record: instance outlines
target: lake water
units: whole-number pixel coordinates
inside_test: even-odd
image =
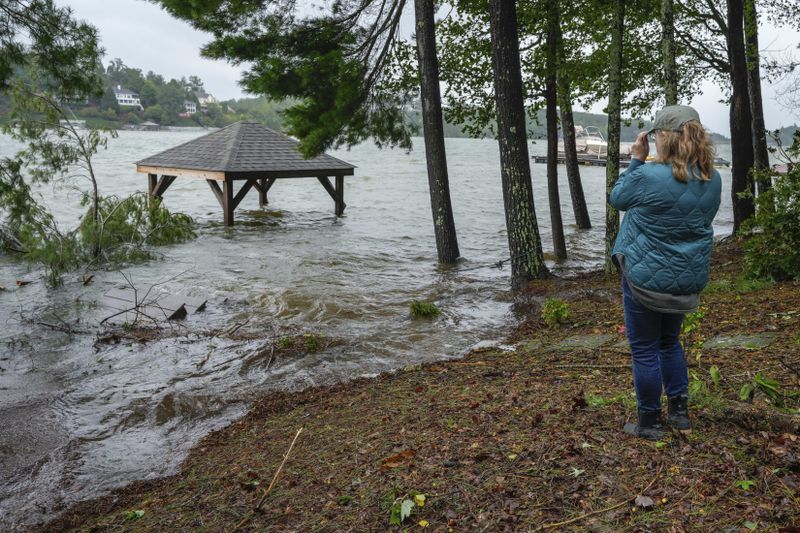
[[[0,528],[46,519],[76,501],[96,496],[134,480],[163,476],[176,470],[187,451],[200,437],[242,415],[251,400],[271,390],[304,388],[459,355],[479,341],[500,338],[533,307],[509,292],[509,271],[484,266],[508,257],[497,144],[494,140],[447,139],[447,150],[453,207],[462,260],[456,268],[437,267],[422,139],[415,139],[416,151],[379,150],[370,144],[331,153],[357,166],[356,176],[345,178],[345,217],[335,218],[333,201],[315,179],[279,180],[269,193],[270,205],[262,210],[253,191],[236,210],[236,227],[224,227],[218,203],[204,181],[180,177],[165,194],[166,207],[191,215],[197,222],[197,240],[160,249],[164,260],[123,267],[121,271],[97,272],[91,285],[82,285],[82,272],[66,275],[64,287],[48,289],[37,271],[1,255],[0,264],[0,362]],[[165,292],[208,298],[207,310],[183,320],[169,338],[146,343],[95,344],[100,321],[110,313],[96,305],[108,289],[127,285],[125,276],[139,286],[158,283]],[[124,132],[94,159],[102,193],[123,195],[146,190],[146,175],[136,173],[133,162],[206,133],[202,131],[158,132]],[[566,183],[560,192],[570,259],[552,267],[561,275],[598,267],[602,263],[605,168],[584,167],[582,174],[593,230],[578,231],[574,228]],[[248,362],[270,336],[306,332],[338,340],[324,352],[277,360],[268,368],[265,360]],[[82,212],[76,192],[48,187],[40,190],[66,227],[72,226]],[[532,164],[536,209],[545,251],[551,250],[544,165]],[[409,303],[415,299],[436,301],[444,313],[435,321],[410,320]],[[722,208],[715,223],[718,234],[729,233],[732,223],[729,192],[730,170],[721,169],[725,185]],[[243,341],[209,336],[207,332],[237,325],[260,339]],[[41,323],[73,322],[88,333],[68,336]],[[15,147],[9,139],[0,137],[0,156],[12,153]],[[544,154],[545,144],[531,142],[531,154]],[[730,160],[730,146],[720,146],[720,155]],[[15,280],[34,281],[18,288]]]

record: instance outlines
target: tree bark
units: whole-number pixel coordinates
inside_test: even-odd
[[[748,73],[748,85],[752,118],[752,139],[754,154],[754,167],[756,171],[762,171],[769,168],[769,153],[767,148],[766,133],[761,87],[760,68],[760,54],[758,42],[758,19],[755,0],[744,0],[744,27],[747,53]],[[759,174],[756,184],[760,195],[771,187],[771,180],[768,176]]]
[[[581,180],[577,153],[574,121],[571,100],[571,84],[566,65],[566,57],[559,25],[558,40],[558,69],[557,76],[558,96],[564,145],[566,171],[576,226],[580,229],[590,229],[591,225]]]
[[[730,110],[731,147],[732,151],[732,198],[734,221],[733,234],[737,234],[743,222],[754,214],[754,186],[751,173],[754,163],[752,124],[749,93],[747,65],[744,39],[743,16],[744,0],[727,0],[728,46],[732,92]]]
[[[662,39],[662,46],[666,105],[674,105],[678,104],[678,79],[676,57],[673,0],[661,0],[661,7]]]
[[[436,55],[434,9],[433,0],[415,0],[416,39],[422,110],[422,118],[431,205],[439,263],[454,263],[460,255],[454,221],[449,188],[440,93],[438,60]]]
[[[619,169],[622,89],[621,84],[623,53],[623,38],[625,15],[625,0],[616,0],[612,23],[609,72],[609,101],[607,110],[608,116],[608,136],[606,178],[606,189],[607,197],[619,177]],[[607,274],[612,274],[615,270],[611,254],[619,229],[619,212],[606,203],[605,262],[604,269]]]
[[[534,207],[527,139],[515,0],[489,0],[490,26],[499,147],[501,164],[501,174],[508,238],[512,269],[512,287],[519,287],[528,280],[545,277],[548,273],[544,260]]]
[[[547,146],[547,174],[548,194],[554,254],[557,260],[564,260],[567,256],[558,185],[558,118],[557,73],[558,39],[559,27],[558,0],[548,0],[546,73],[545,86],[546,114]]]

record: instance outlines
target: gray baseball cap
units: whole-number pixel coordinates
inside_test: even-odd
[[[681,131],[683,124],[691,120],[701,121],[699,115],[695,109],[689,106],[681,105],[672,105],[663,108],[657,112],[652,128],[648,131],[648,135],[657,130],[662,130]]]

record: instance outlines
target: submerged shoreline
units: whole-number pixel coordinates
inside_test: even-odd
[[[738,528],[745,522],[769,528],[800,523],[798,500],[800,441],[796,435],[800,417],[774,408],[756,391],[753,405],[737,401],[739,386],[759,371],[777,382],[789,408],[797,409],[800,376],[782,367],[800,364],[799,316],[800,286],[797,282],[745,286],[738,284],[741,257],[734,243],[716,249],[710,289],[703,297],[704,317],[689,342],[710,342],[689,359],[695,387],[691,405],[697,428],[688,438],[673,436],[659,446],[622,435],[622,423],[633,415],[629,363],[621,326],[622,314],[616,282],[596,274],[531,283],[526,292],[533,298],[558,297],[567,301],[571,315],[560,328],[546,328],[535,310],[510,338],[514,351],[483,347],[458,360],[427,363],[365,379],[292,393],[272,393],[256,401],[244,417],[206,436],[193,448],[177,474],[159,480],[136,482],[101,499],[79,503],[44,529],[213,530],[341,531],[389,529],[393,504],[425,494],[423,505],[413,504],[404,527],[440,531],[530,529],[561,523],[558,527],[631,529],[673,526],[676,530]],[[261,512],[251,512],[281,463],[298,428],[304,428]],[[713,344],[719,339],[766,333],[771,342],[763,346]],[[652,499],[650,506],[637,506],[633,500],[638,494]],[[722,376],[721,382],[708,376],[713,365]]]

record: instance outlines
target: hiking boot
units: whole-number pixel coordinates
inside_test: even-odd
[[[646,411],[638,410],[638,424],[628,423],[624,425],[624,431],[630,434],[647,440],[656,441],[662,440],[664,436],[664,429],[661,422],[661,411]]]
[[[670,398],[668,398],[668,413],[667,422],[671,427],[684,433],[691,432],[692,427],[688,412],[688,397],[683,395]]]

